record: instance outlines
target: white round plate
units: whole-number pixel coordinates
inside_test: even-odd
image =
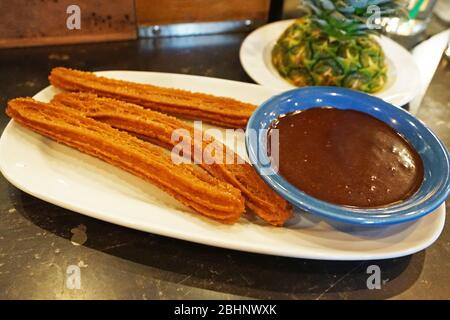
[[[62,207],[102,220],[138,230],[212,246],[257,253],[302,258],[326,260],[367,260],[393,258],[412,254],[428,247],[437,239],[443,229],[445,221],[445,204],[441,205],[435,212],[415,221],[394,225],[371,227],[354,225],[324,220],[309,213],[300,213],[290,220],[285,227],[279,228],[260,223],[250,215],[244,215],[235,225],[224,225],[197,214],[154,186],[141,179],[97,159],[43,137],[11,121],[7,126],[0,139],[0,171],[14,186],[36,197]],[[258,105],[280,91],[253,84],[197,76],[135,71],[102,71],[101,75],[112,78],[177,88],[229,97]],[[41,101],[49,101],[59,90],[51,86],[36,94],[34,98]],[[246,156],[244,136],[238,135],[237,151],[242,157]],[[223,128],[220,132],[227,134]]]
[[[268,87],[284,90],[288,90],[296,88],[281,77],[271,63],[271,52],[274,45],[279,37],[289,25],[296,20],[284,20],[268,24],[255,30],[246,38],[241,46],[240,53],[240,60],[243,67],[247,73],[255,82]],[[411,54],[401,46],[392,40],[384,36],[377,38],[377,39],[384,51],[387,59],[388,69],[388,82],[384,89],[372,95],[398,106],[403,106],[412,100],[419,91],[420,87],[420,75],[419,70]]]

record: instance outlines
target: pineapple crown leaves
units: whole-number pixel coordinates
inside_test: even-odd
[[[406,0],[303,0],[304,4],[311,10],[311,20],[323,31],[333,38],[340,40],[345,40],[360,36],[364,36],[370,33],[376,33],[376,29],[369,26],[369,18],[373,16],[376,7],[379,18],[389,16],[407,16]],[[372,23],[375,21],[370,21]]]

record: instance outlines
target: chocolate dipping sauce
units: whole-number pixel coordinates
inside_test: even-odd
[[[387,124],[367,114],[352,110],[339,110],[334,108],[325,107],[310,109],[281,116],[274,122],[270,131],[274,129],[279,129],[279,173],[289,182],[300,190],[321,200],[336,204],[357,207],[379,207],[405,200],[418,190],[424,178],[423,164],[419,155],[405,139]]]

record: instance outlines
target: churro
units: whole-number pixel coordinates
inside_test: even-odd
[[[109,125],[89,118],[71,108],[38,102],[30,98],[20,98],[9,101],[6,113],[20,124],[38,133],[90,155],[98,158],[127,171],[150,182],[169,194],[187,206],[204,215],[225,223],[232,223],[238,220],[244,209],[244,201],[240,191],[231,185],[211,176],[197,166],[188,164],[174,164],[166,150],[162,148],[143,141],[125,132],[113,128]]]
[[[188,137],[182,137],[190,139],[192,153],[188,156],[192,158],[198,149],[201,155],[208,156],[204,151],[208,144],[213,142],[220,144],[222,159],[203,159],[199,164],[214,177],[231,184],[242,192],[246,205],[265,221],[273,225],[281,225],[292,216],[292,211],[287,202],[274,192],[257,174],[250,164],[241,159],[238,155],[218,141],[201,133],[204,138],[199,142],[194,139],[194,126],[170,116],[143,108],[137,105],[113,99],[97,97],[96,95],[87,93],[63,93],[53,97],[52,104],[72,108],[82,113],[86,116],[108,124],[114,127],[148,139],[153,142],[172,150],[178,142],[172,138],[173,130],[182,129],[188,132]],[[233,159],[229,164],[228,159]],[[207,145],[204,140],[209,141]]]
[[[127,81],[117,80],[99,76],[92,73],[59,67],[52,70],[49,79],[53,86],[69,91],[86,92],[94,93],[103,97],[108,97],[136,104],[146,108],[190,119],[202,120],[217,125],[226,127],[241,128],[245,126],[250,116],[256,107],[254,105],[229,98],[200,93],[196,93],[178,89],[160,87],[153,85],[136,83]]]

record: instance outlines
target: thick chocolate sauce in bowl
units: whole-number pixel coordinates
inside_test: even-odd
[[[424,168],[420,156],[404,138],[387,124],[367,114],[358,111],[321,107],[287,114],[280,117],[272,124],[269,135],[277,128],[279,136],[279,172],[287,181],[300,190],[318,199],[340,205],[364,208],[382,207],[405,200],[418,190],[424,178]]]

